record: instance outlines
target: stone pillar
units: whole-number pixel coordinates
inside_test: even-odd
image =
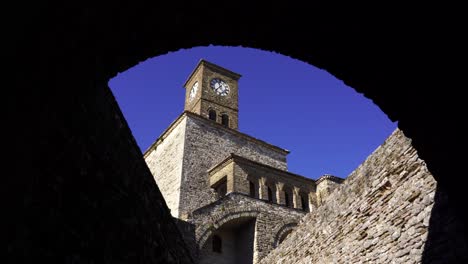
[[[312,210],[316,208],[317,206],[317,200],[316,202],[317,198],[316,193],[312,192],[310,192],[308,196],[309,206],[309,211],[312,212]]]
[[[321,193],[320,192],[316,192],[317,202],[317,206],[320,206],[322,204],[322,200]]]
[[[227,175],[226,184],[226,194],[236,191],[236,184],[233,171],[232,171]]]
[[[259,199],[268,200],[268,193],[266,183],[266,179],[265,177],[261,177],[260,179],[259,177]]]
[[[276,184],[276,200],[277,204],[285,205],[285,196],[283,188],[284,188],[284,183],[278,182]]]
[[[293,190],[293,204],[295,209],[299,209],[302,210],[302,205],[300,193],[300,188],[296,187],[294,187]]]

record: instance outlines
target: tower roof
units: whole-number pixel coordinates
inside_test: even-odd
[[[199,67],[200,68],[201,66],[205,66],[210,68],[221,73],[230,77],[234,79],[234,80],[238,80],[241,76],[240,74],[234,72],[215,64],[207,61],[203,59],[200,59],[198,63],[185,82],[183,86],[185,87],[192,77]]]

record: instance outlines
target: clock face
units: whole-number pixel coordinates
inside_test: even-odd
[[[221,96],[225,96],[228,95],[229,91],[230,91],[229,88],[228,84],[224,81],[218,78],[215,78],[210,81],[210,85],[214,92],[219,95]]]
[[[190,94],[189,97],[191,101],[195,96],[197,92],[198,88],[198,81],[194,83],[190,91]]]

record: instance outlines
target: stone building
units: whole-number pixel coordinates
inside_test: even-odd
[[[238,131],[238,81],[241,75],[201,59],[186,81],[185,110],[144,153],[144,157],[171,211],[172,216],[176,218],[195,259],[200,263],[257,263],[273,249],[278,246],[295,227],[307,212],[314,210],[343,179],[329,175],[325,175],[316,181],[287,171],[286,157],[289,151]]]

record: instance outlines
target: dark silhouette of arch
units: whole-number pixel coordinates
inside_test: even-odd
[[[288,223],[283,226],[277,231],[274,239],[273,244],[275,248],[290,234],[297,225],[297,223]]]
[[[433,213],[440,212],[431,220],[425,252],[430,257],[432,248],[451,261],[468,235],[463,223],[457,232],[449,233],[450,226],[443,223],[468,222],[465,213],[465,191],[460,172],[465,170],[462,156],[447,153],[457,153],[465,137],[462,130],[456,128],[466,120],[462,110],[464,96],[458,96],[465,73],[450,60],[465,52],[462,37],[463,23],[451,23],[458,18],[453,14],[451,19],[434,21],[431,12],[419,12],[411,6],[383,14],[333,10],[335,16],[347,21],[337,26],[324,22],[329,14],[322,8],[306,8],[297,2],[247,8],[238,3],[229,10],[233,16],[243,13],[243,19],[233,27],[230,20],[197,20],[197,27],[192,22],[207,8],[203,4],[179,5],[172,0],[155,4],[115,6],[109,13],[107,4],[81,5],[71,9],[58,5],[39,5],[24,10],[20,5],[11,7],[17,25],[6,30],[4,48],[7,52],[3,60],[11,71],[6,73],[14,83],[6,93],[7,123],[16,129],[6,130],[6,164],[10,165],[12,193],[9,200],[22,202],[19,214],[10,214],[6,223],[29,235],[9,239],[17,234],[7,235],[11,254],[24,256],[19,263],[65,257],[65,252],[75,239],[73,233],[83,234],[79,258],[85,256],[98,263],[101,256],[93,250],[109,239],[108,234],[118,235],[154,227],[154,223],[140,221],[132,225],[123,224],[117,219],[105,226],[92,226],[96,218],[110,217],[113,212],[125,213],[132,210],[133,215],[145,215],[149,212],[155,213],[154,204],[141,204],[137,209],[132,202],[123,203],[119,200],[109,203],[107,199],[114,195],[111,182],[126,192],[151,196],[150,202],[161,199],[160,193],[152,191],[152,179],[140,157],[133,156],[140,151],[107,85],[108,79],[148,58],[184,48],[214,44],[259,48],[287,55],[326,70],[374,102],[405,132],[437,181],[437,190],[444,199],[435,201]],[[109,258],[137,262],[152,262],[149,256],[140,253],[128,260],[128,241],[113,239],[113,250],[106,253]],[[26,149],[34,149],[36,153],[32,162],[18,162]],[[144,253],[154,249],[153,243],[141,243],[134,250]],[[163,225],[154,234],[163,235],[168,218],[162,213],[157,217]],[[436,13],[443,12],[445,5],[427,6]],[[130,142],[117,151],[108,152],[123,142]],[[158,255],[173,255],[169,246]],[[89,201],[106,210],[94,210]],[[125,184],[130,178],[140,182],[131,185]],[[399,20],[388,23],[397,12]],[[80,217],[74,217],[76,208],[80,208]],[[314,41],[309,41],[310,35],[303,32],[314,33]],[[47,238],[41,236],[44,230],[50,231]],[[451,41],[427,41],[430,39],[447,39]],[[299,33],[289,29],[303,27]],[[53,252],[53,256],[45,256],[43,252]],[[54,214],[43,214],[45,208]],[[446,239],[452,243],[437,243]],[[287,42],[273,41],[286,38]],[[32,240],[45,243],[28,243]],[[285,19],[277,19],[277,13]],[[139,178],[130,175],[146,175]],[[49,218],[45,215],[62,216]]]

